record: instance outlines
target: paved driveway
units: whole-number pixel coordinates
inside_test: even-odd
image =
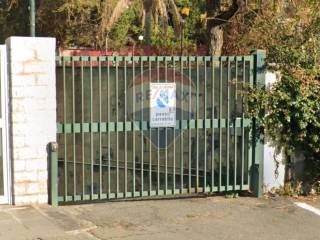
[[[296,240],[320,239],[320,216],[314,213],[296,206],[293,202],[304,201],[284,198],[262,199],[243,197],[235,199],[227,199],[223,197],[200,198],[171,200],[114,202],[53,208],[46,206],[34,206],[22,208],[2,207],[0,217],[0,239],[36,239],[40,240],[63,239],[141,239],[145,240],[182,239],[228,239],[265,240],[285,239]],[[320,201],[306,202],[316,208],[320,207]]]

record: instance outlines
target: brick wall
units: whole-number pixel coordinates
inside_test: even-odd
[[[13,173],[13,198],[14,204],[21,205],[21,204],[44,203],[48,202],[47,178],[48,180],[47,161],[47,144],[52,141],[56,141],[56,109],[55,66],[55,38],[47,38],[11,37],[6,41],[8,52],[9,76],[9,97],[10,111],[9,118],[11,145],[11,150]]]

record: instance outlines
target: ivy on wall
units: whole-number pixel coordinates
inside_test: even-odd
[[[238,48],[248,49],[257,48],[262,48],[267,49],[269,68],[280,73],[281,79],[270,87],[264,90],[254,89],[250,89],[249,106],[250,113],[254,116],[258,117],[267,132],[267,136],[275,143],[284,150],[288,157],[295,151],[302,152],[306,158],[306,162],[305,181],[312,181],[320,180],[320,11],[320,2],[311,0],[307,1],[292,2],[282,12],[278,13],[271,11],[266,11],[254,17],[254,21],[250,23],[250,29],[239,40],[236,44]]]

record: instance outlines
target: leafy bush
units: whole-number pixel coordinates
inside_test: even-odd
[[[270,69],[278,72],[282,76],[280,80],[264,90],[250,89],[249,106],[250,113],[258,118],[267,132],[267,136],[289,156],[296,151],[302,152],[306,158],[306,180],[314,181],[320,178],[320,11],[320,1],[308,0],[306,1],[293,1],[280,11],[276,12],[272,9],[265,8],[263,12],[259,13],[246,12],[242,14],[242,20],[235,21],[232,32],[234,37],[238,37],[238,42],[233,41],[231,45],[235,49],[240,49],[244,52],[257,48],[267,49],[267,61]],[[248,28],[238,28],[242,32],[237,32],[234,27],[244,22]],[[251,17],[245,19],[246,15]]]
[[[316,80],[314,75],[302,71],[290,69],[282,72],[282,79],[265,90],[253,89],[250,90],[249,107],[252,115],[257,116],[268,133],[268,137],[274,141],[285,150],[288,155],[296,151],[302,151],[306,156],[311,157],[320,156],[320,82]]]

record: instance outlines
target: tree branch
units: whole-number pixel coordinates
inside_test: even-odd
[[[222,25],[229,21],[230,19],[234,17],[241,8],[245,5],[245,1],[243,0],[233,0],[233,2],[230,8],[226,11],[224,11],[220,13],[217,15],[212,16],[212,18],[208,18],[208,29]]]

